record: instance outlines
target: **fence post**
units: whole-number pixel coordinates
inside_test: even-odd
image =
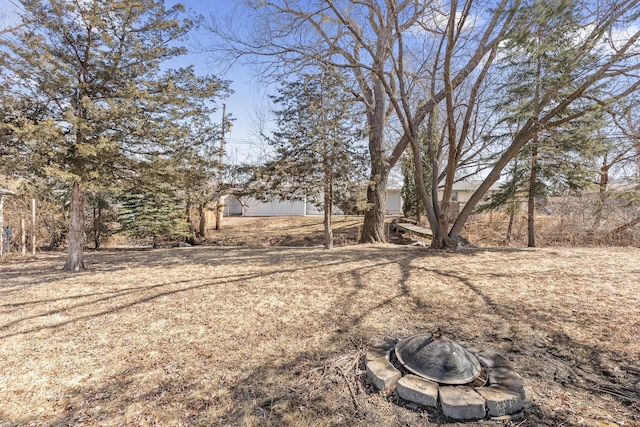
[[[32,255],[35,256],[36,254],[36,201],[34,197],[31,201],[32,206],[31,229],[31,247]]]
[[[22,218],[21,221],[21,252],[23,256],[26,256],[26,222],[24,218]]]

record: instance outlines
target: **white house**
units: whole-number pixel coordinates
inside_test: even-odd
[[[391,189],[387,189],[386,194],[386,213],[390,215],[401,214],[403,211],[403,201],[400,188],[393,188]]]
[[[471,197],[482,183],[482,181],[478,180],[470,180],[468,181],[464,181],[454,182],[452,188],[451,201],[455,202],[459,202],[463,204],[469,201]],[[486,197],[494,192],[499,190],[500,183],[496,182],[490,187],[485,196]],[[442,199],[443,191],[441,188],[438,192],[439,199]]]
[[[301,200],[276,200],[269,202],[260,201],[254,198],[246,197],[240,200],[231,194],[224,199],[224,216],[302,216],[323,215],[323,210],[307,199]],[[400,189],[388,189],[387,193],[386,214],[397,214],[402,213],[402,198]],[[334,213],[339,215],[342,213],[337,211]]]
[[[452,189],[451,200],[450,213],[454,214],[458,214],[478,188],[483,181],[477,180],[469,180],[467,181],[461,181],[453,183]],[[483,200],[490,196],[493,193],[499,190],[500,183],[497,182],[492,185],[484,196]],[[438,196],[441,201],[443,194],[443,190],[439,188]]]

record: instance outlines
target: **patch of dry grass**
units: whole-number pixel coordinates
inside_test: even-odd
[[[100,252],[87,254],[88,271],[77,274],[62,272],[63,255],[42,255],[31,261],[11,260],[0,265],[0,425],[17,425],[203,425],[391,426],[443,421],[435,412],[400,406],[394,393],[385,396],[368,386],[360,358],[368,346],[388,337],[397,337],[440,326],[456,338],[497,350],[512,360],[534,394],[535,402],[521,425],[637,425],[640,421],[640,351],[640,249],[473,249],[454,254],[434,252],[422,248],[385,245],[359,245],[327,251],[315,248],[277,248],[205,247],[133,252]]]
[[[211,230],[208,235],[207,242],[215,245],[252,246],[323,246],[324,232],[323,216],[283,216],[281,217],[232,217],[224,218],[222,229],[215,231]],[[362,224],[362,216],[333,216],[332,221],[332,227],[334,235],[334,245],[343,246],[356,243],[359,238],[360,229]],[[389,217],[389,221],[394,217]]]

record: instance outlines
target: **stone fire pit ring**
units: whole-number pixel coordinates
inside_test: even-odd
[[[525,387],[523,379],[515,370],[511,362],[496,352],[483,350],[464,342],[458,342],[463,348],[475,356],[486,370],[488,375],[488,380],[484,386],[474,387],[467,385],[451,385],[441,384],[410,373],[405,375],[391,362],[391,355],[399,340],[388,339],[369,349],[366,355],[366,371],[368,379],[381,391],[389,391],[395,388],[400,398],[406,401],[426,407],[439,408],[445,416],[455,420],[468,421],[484,419],[501,420],[516,420],[522,417],[522,409],[531,405],[531,391]]]

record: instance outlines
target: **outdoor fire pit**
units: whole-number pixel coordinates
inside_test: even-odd
[[[367,376],[380,391],[389,391],[396,388],[399,397],[409,402],[428,407],[440,409],[445,416],[456,420],[477,420],[486,418],[502,420],[513,420],[522,416],[522,410],[530,401],[530,391],[524,387],[523,379],[518,375],[510,362],[495,352],[485,351],[463,342],[457,342],[436,332],[429,334],[420,334],[399,340],[387,340],[369,350],[366,356]]]

